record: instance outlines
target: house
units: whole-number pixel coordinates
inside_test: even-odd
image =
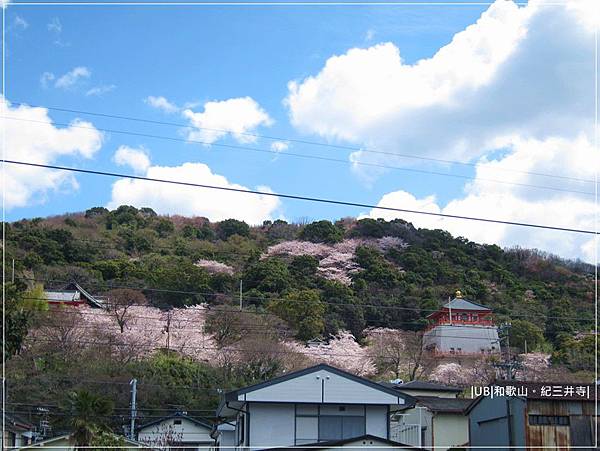
[[[432,313],[427,317],[430,322],[424,333],[423,340],[423,346],[428,350],[440,355],[466,354],[467,355],[500,353],[500,349],[498,331],[491,318],[492,312],[489,308],[463,298],[461,292],[457,291],[455,297],[440,309]]]
[[[76,450],[76,443],[72,435],[73,434],[66,434],[41,441],[17,448],[19,450],[31,450],[41,448],[51,449],[54,451],[72,451]],[[153,449],[145,445],[121,436],[127,450],[136,449]]]
[[[410,444],[429,450],[447,450],[465,446],[469,443],[469,418],[463,414],[473,400],[453,397],[421,396],[415,396],[415,405],[398,412],[392,417],[391,430],[391,436],[392,440]]]
[[[488,446],[500,451],[518,448],[526,449],[548,447],[565,450],[571,449],[594,450],[598,431],[598,418],[595,413],[597,396],[594,384],[548,383],[504,381],[488,388],[473,401],[466,411],[469,421],[470,444],[473,448]]]
[[[136,428],[137,440],[142,443],[165,450],[174,449],[182,449],[188,451],[207,451],[213,447],[214,443],[211,433],[213,426],[210,422],[194,418],[189,416],[184,412],[178,412],[174,414],[142,425]]]
[[[416,381],[402,382],[404,383],[386,382],[379,382],[388,387],[412,396],[433,396],[443,398],[457,398],[459,394],[464,390],[458,387],[424,381]]]
[[[401,445],[394,441],[370,435],[364,435],[364,436],[327,442],[318,442],[313,444],[309,444],[301,446],[277,448],[274,448],[279,451],[288,450],[298,450],[302,451],[319,450],[329,450],[333,451],[342,448],[349,451],[364,451],[365,448],[376,449],[402,449],[419,450],[419,448]]]
[[[58,304],[74,306],[87,305],[93,308],[105,308],[104,301],[106,300],[101,297],[92,295],[75,282],[71,282],[62,289],[60,290],[47,290],[44,297],[49,304]]]
[[[4,429],[2,432],[2,449],[7,449],[27,445],[32,441],[35,435],[34,431],[35,427],[30,423],[13,414],[5,413],[4,416]]]
[[[217,409],[217,416],[220,424],[226,422],[233,426],[233,430],[223,431],[223,439],[218,438],[220,432],[215,430],[216,442],[223,444],[226,435],[233,436],[233,447],[253,451],[268,448],[310,447],[318,446],[322,449],[335,446],[351,447],[360,445],[363,441],[376,440],[379,445],[400,450],[415,449],[410,446],[390,441],[390,418],[397,411],[413,405],[415,401],[411,396],[325,364],[320,364],[261,383],[226,393]]]

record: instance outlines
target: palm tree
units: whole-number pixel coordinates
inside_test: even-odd
[[[91,441],[98,432],[106,428],[105,418],[113,412],[113,404],[110,400],[84,390],[69,393],[68,404],[69,402],[70,421],[73,431],[73,436],[77,450],[90,445]]]

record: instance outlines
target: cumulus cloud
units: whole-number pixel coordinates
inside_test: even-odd
[[[271,143],[270,148],[272,150],[276,152],[282,152],[288,149],[289,147],[289,142],[283,141],[275,141]]]
[[[7,101],[0,99],[7,116],[18,120],[6,120],[6,148],[1,150],[6,159],[25,161],[41,164],[53,164],[59,157],[74,156],[90,159],[100,149],[102,142],[102,134],[94,128],[92,124],[78,119],[72,121],[68,127],[60,128],[53,125],[47,109],[27,106],[13,106]],[[0,175],[0,183],[5,187],[4,198],[6,208],[10,209],[43,203],[50,192],[63,191],[70,191],[78,187],[76,179],[69,173],[49,169],[6,164],[4,170]],[[2,174],[7,178],[1,181]]]
[[[219,101],[212,101],[205,103],[203,112],[195,112],[190,109],[183,110],[183,116],[189,120],[193,128],[188,134],[188,140],[199,141],[210,144],[231,133],[238,142],[245,143],[254,142],[256,138],[247,134],[254,132],[259,126],[269,126],[274,122],[263,108],[251,97],[242,97]]]
[[[597,210],[592,197],[583,194],[535,189],[486,181],[492,179],[524,184],[546,185],[558,189],[593,192],[595,185],[566,179],[541,177],[512,170],[553,174],[591,180],[600,166],[599,158],[593,147],[594,108],[593,85],[594,26],[598,24],[599,2],[568,2],[564,5],[550,5],[534,0],[521,8],[511,1],[498,0],[474,23],[458,33],[432,56],[410,64],[404,62],[400,48],[387,41],[365,48],[353,48],[343,54],[330,57],[319,72],[304,79],[290,82],[286,102],[292,124],[299,130],[329,139],[387,151],[385,155],[364,151],[351,153],[350,161],[384,165],[433,164],[409,162],[388,153],[406,154],[476,163],[476,180],[465,185],[464,194],[441,206],[433,195],[420,199],[402,189],[386,194],[379,202],[402,208],[429,209],[457,215],[478,216],[594,230],[593,215]],[[440,227],[475,240],[491,243],[536,247],[569,257],[593,258],[594,246],[589,237],[521,228],[444,219],[401,215],[424,227]],[[386,171],[355,164],[353,169],[368,180]],[[368,215],[386,217],[397,216],[389,212],[373,211]]]
[[[410,64],[404,62],[399,48],[389,41],[365,49],[354,48],[342,55],[330,57],[320,72],[303,80],[290,82],[287,102],[292,123],[302,131],[326,137],[370,146],[420,154],[468,161],[494,148],[497,138],[518,134],[539,139],[558,133],[572,136],[574,130],[593,126],[593,96],[589,95],[593,85],[593,35],[580,25],[580,14],[565,6],[545,6],[535,1],[524,7],[500,0],[483,13],[479,20],[454,36],[451,42],[437,51],[432,57]],[[382,157],[362,152],[355,155],[356,159],[381,161]]]
[[[174,113],[179,111],[179,107],[178,107],[163,96],[148,96],[144,101],[149,105],[154,108],[161,110],[166,113]]]
[[[543,141],[531,139],[514,141],[510,146],[510,152],[502,158],[490,160],[484,158],[478,163],[475,180],[466,186],[466,194],[441,207],[433,195],[419,200],[411,194],[401,190],[385,194],[376,205],[381,206],[426,211],[430,212],[551,225],[566,228],[596,230],[595,215],[600,215],[600,207],[595,204],[593,195],[555,191],[550,194],[514,185],[488,182],[490,174],[504,174],[505,182],[524,183],[547,178],[530,174],[552,172],[564,177],[594,181],[594,172],[600,165],[600,158],[592,143],[583,135],[573,140],[553,137]],[[409,221],[419,227],[446,229],[456,236],[464,236],[474,241],[511,247],[515,245],[537,248],[569,258],[580,258],[593,264],[595,257],[595,243],[592,235],[587,235],[460,220],[374,209],[364,216],[376,218],[401,218]],[[566,185],[573,190],[593,193],[593,183],[570,180]],[[511,171],[516,167],[520,167],[522,172]]]
[[[83,79],[88,79],[91,75],[91,71],[87,68],[82,66],[78,66],[63,75],[57,79],[54,85],[57,88],[63,89],[67,89],[71,88],[78,83]]]
[[[150,159],[147,150],[144,148],[133,148],[123,145],[118,148],[113,157],[114,162],[121,166],[128,166],[137,173],[145,173],[150,166]]]
[[[177,214],[191,216],[204,216],[215,221],[231,218],[236,218],[252,224],[257,224],[267,219],[272,219],[280,207],[280,200],[274,196],[254,195],[216,190],[155,183],[141,180],[120,179],[113,184],[111,201],[107,207],[114,208],[124,204],[142,207],[146,206],[152,208],[160,214]],[[241,185],[230,182],[226,177],[213,173],[206,164],[188,162],[176,167],[151,166],[147,169],[146,177],[211,185],[239,189],[249,189]],[[270,188],[263,186],[257,186],[260,191],[270,192]]]

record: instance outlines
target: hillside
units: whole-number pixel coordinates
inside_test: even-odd
[[[593,267],[522,249],[507,250],[454,237],[443,231],[415,229],[409,222],[346,218],[335,223],[320,221],[309,224],[290,224],[280,220],[253,227],[234,219],[213,223],[203,218],[162,217],[149,210],[123,206],[113,211],[95,207],[84,213],[6,223],[6,262],[15,262],[15,284],[7,286],[7,325],[9,405],[35,421],[42,420],[38,406],[49,410],[54,429],[65,428],[66,403],[72,390],[96,391],[112,401],[120,413],[110,420],[116,431],[127,416],[129,380],[138,379],[140,418],[152,419],[181,407],[196,416],[210,417],[219,399],[219,390],[237,387],[322,361],[374,379],[417,378],[463,385],[488,382],[496,376],[497,357],[434,358],[421,354],[421,334],[427,316],[459,288],[468,298],[493,308],[497,324],[511,321],[510,340],[514,353],[530,352],[519,357],[522,365],[515,376],[522,379],[589,381],[594,358],[593,313],[594,278]],[[106,310],[84,307],[47,308],[43,289],[61,288],[73,280],[95,295],[108,295],[113,299],[129,296],[135,303]],[[304,342],[320,337],[324,339],[307,347]]]
[[[535,251],[520,249],[505,250],[493,245],[480,245],[439,230],[417,229],[402,220],[386,221],[344,219],[332,224],[324,220],[303,226],[275,220],[254,228],[233,219],[211,224],[206,218],[161,217],[150,210],[123,206],[111,212],[103,208],[92,208],[84,213],[15,222],[7,226],[7,262],[14,258],[17,275],[30,284],[33,278],[47,288],[60,287],[67,281],[75,280],[95,294],[100,294],[114,287],[140,288],[152,305],[164,308],[200,304],[238,304],[240,279],[245,307],[274,310],[306,339],[348,328],[359,338],[366,327],[375,326],[417,330],[423,327],[427,315],[459,288],[468,297],[493,309],[498,321],[525,320],[541,327],[547,340],[556,345],[559,334],[590,331],[593,318],[593,267],[579,262],[564,261]],[[310,327],[294,323],[287,298],[308,295],[306,290],[315,295],[314,302],[325,313]]]

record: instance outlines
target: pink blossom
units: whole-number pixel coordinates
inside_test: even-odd
[[[234,274],[234,268],[230,266],[223,263],[211,260],[199,259],[194,265],[205,269],[212,274],[222,273],[231,275]]]

